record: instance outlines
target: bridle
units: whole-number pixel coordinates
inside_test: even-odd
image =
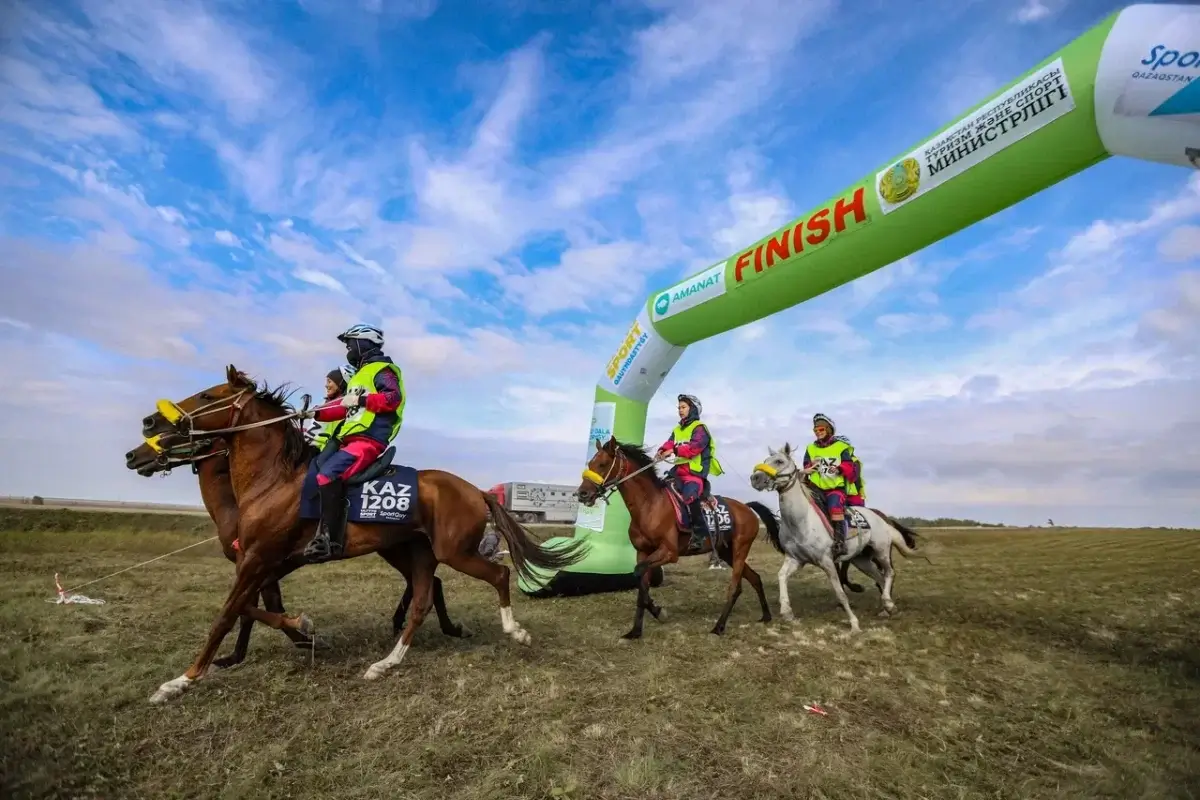
[[[173,467],[183,464],[192,464],[194,473],[198,471],[197,462],[213,456],[228,455],[229,448],[203,453],[197,452],[212,445],[215,438],[224,434],[235,433],[288,421],[306,414],[312,397],[306,394],[302,396],[303,404],[301,409],[281,416],[242,425],[237,424],[242,412],[254,393],[251,389],[246,388],[228,397],[218,399],[190,411],[185,411],[169,399],[160,399],[155,403],[156,410],[173,430],[151,436],[145,435],[155,425],[151,416],[144,419],[144,442],[157,454],[155,464],[164,468],[168,474]],[[198,418],[225,411],[232,408],[228,427],[212,430],[196,430],[194,422]],[[163,445],[162,438],[186,436],[187,442],[174,445]],[[186,447],[186,455],[176,453]]]
[[[782,471],[763,463],[756,464],[751,472],[760,472],[768,476],[773,482],[773,489],[780,493],[787,491],[801,479],[801,472],[794,459],[788,456],[792,468]]]
[[[625,470],[617,470],[618,464],[623,462],[629,466],[632,466],[624,452],[618,448],[604,476],[589,468],[583,469],[582,478],[598,487],[597,499],[607,503],[610,496],[619,489],[620,485],[648,469],[652,469],[657,462],[652,460],[650,463],[622,476]],[[612,481],[614,471],[618,476],[618,480]]]

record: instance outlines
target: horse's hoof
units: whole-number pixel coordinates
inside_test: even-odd
[[[890,611],[886,609],[882,609],[877,615],[878,618],[884,619],[888,618],[892,615]]]
[[[518,628],[510,634],[514,640],[523,645],[527,646],[531,644],[532,638],[528,631],[522,628]]]
[[[296,630],[303,635],[311,637],[315,630],[315,626],[312,620],[307,614],[302,612],[298,618]]]
[[[193,681],[185,676],[181,676],[161,685],[151,697],[149,701],[153,704],[163,704],[171,700],[179,697],[190,688]]]
[[[850,635],[852,636],[861,634],[862,632],[861,628],[857,625],[853,625],[850,630]]]
[[[233,655],[227,656],[215,659],[212,663],[213,668],[218,669],[225,669],[236,666],[240,663],[240,659]]]
[[[387,673],[387,667],[381,666],[378,662],[370,666],[363,675],[364,680],[373,681],[380,679]]]
[[[665,622],[667,618],[667,614],[665,608],[659,607],[656,612],[651,612],[652,616],[657,622],[661,623]]]
[[[625,634],[620,637],[621,640],[630,641],[636,640],[641,638],[642,634],[640,631],[631,630]]]
[[[725,628],[724,626],[715,626],[711,631],[711,633],[719,636],[724,634]]]
[[[781,613],[780,617],[781,621],[785,622],[792,623],[796,621],[794,615],[790,611],[785,613]]]
[[[762,616],[759,621],[764,624],[772,622],[772,616],[768,613]]]

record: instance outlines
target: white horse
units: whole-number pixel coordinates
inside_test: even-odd
[[[908,557],[925,554],[916,552],[916,533],[879,512],[865,507],[847,507],[846,516],[849,527],[845,555],[835,560],[832,554],[833,532],[828,518],[804,480],[813,469],[801,469],[794,459],[790,444],[785,444],[781,451],[768,448],[769,457],[752,470],[750,484],[757,491],[772,489],[778,492],[781,522],[778,538],[771,537],[772,545],[786,557],[778,573],[781,617],[786,620],[794,620],[787,589],[787,579],[805,564],[813,564],[822,568],[829,577],[834,593],[848,616],[852,633],[860,632],[859,622],[851,608],[838,574],[838,565],[847,560],[874,580],[881,593],[883,607],[880,617],[890,616],[896,609],[891,594],[894,572],[891,553],[892,546]]]

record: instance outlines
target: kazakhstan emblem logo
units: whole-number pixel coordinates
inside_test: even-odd
[[[880,196],[890,204],[897,204],[913,196],[919,188],[921,173],[920,164],[916,159],[909,157],[895,164],[880,177],[878,188]]]

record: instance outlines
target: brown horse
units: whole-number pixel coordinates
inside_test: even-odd
[[[238,511],[229,472],[228,449],[222,438],[178,445],[169,451],[157,452],[145,442],[126,454],[127,467],[146,477],[166,473],[180,466],[189,466],[198,479],[202,501],[217,530],[217,537],[226,558],[236,564],[236,550]],[[406,578],[405,591],[393,615],[393,635],[401,633],[412,596],[411,573],[411,553],[381,554]],[[233,654],[213,660],[213,667],[226,668],[244,662],[254,621],[251,617],[242,616]],[[441,579],[435,576],[433,602],[442,632],[447,636],[462,638],[470,635],[448,617]],[[260,593],[263,606],[269,612],[286,614],[279,582],[286,574],[275,574],[265,582]],[[298,648],[309,648],[315,646],[313,638],[297,630],[281,629]],[[301,562],[294,562],[293,570],[305,565]],[[414,542],[413,546],[424,546],[424,542]]]
[[[157,703],[177,697],[208,673],[219,645],[242,613],[274,628],[289,628],[309,634],[307,619],[261,610],[253,603],[265,582],[292,561],[302,559],[303,548],[316,532],[317,521],[300,519],[301,496],[311,452],[295,419],[298,415],[278,390],[268,391],[230,365],[225,380],[178,403],[160,399],[154,413],[143,419],[143,436],[157,451],[219,435],[227,441],[231,483],[239,508],[237,570],[234,583],[198,657],[183,675],[161,685],[150,700]],[[489,518],[506,542],[517,573],[534,580],[531,566],[556,571],[578,562],[587,553],[583,541],[553,551],[542,548],[493,497],[454,474],[439,470],[420,470],[416,472],[415,513],[407,524],[347,523],[343,559],[377,552],[386,555],[408,548],[417,536],[430,542],[431,548],[412,548],[413,606],[404,631],[388,656],[370,666],[363,678],[374,681],[401,662],[432,603],[433,572],[439,562],[494,586],[498,596],[502,630],[522,645],[532,642],[529,633],[515,621],[510,604],[510,569],[482,558],[477,550]]]
[[[707,554],[712,548],[707,538],[698,549],[681,552],[681,537],[691,537],[691,529],[679,512],[682,502],[677,492],[655,472],[655,462],[640,446],[611,439],[603,445],[597,441],[595,450],[576,495],[585,506],[592,506],[603,493],[619,492],[631,515],[629,538],[640,557],[634,571],[640,580],[634,626],[621,638],[638,639],[642,634],[644,612],[648,610],[655,619],[661,621],[663,609],[654,603],[649,594],[650,575],[654,567],[677,562],[678,557]],[[732,568],[725,606],[711,633],[720,635],[724,632],[729,615],[741,592],[741,582],[744,577],[756,591],[762,610],[761,622],[770,622],[771,614],[760,576],[745,561],[760,528],[760,521],[770,529],[779,525],[769,509],[757,502],[745,504],[730,498],[717,498],[728,510],[732,531],[719,539],[717,552]]]

